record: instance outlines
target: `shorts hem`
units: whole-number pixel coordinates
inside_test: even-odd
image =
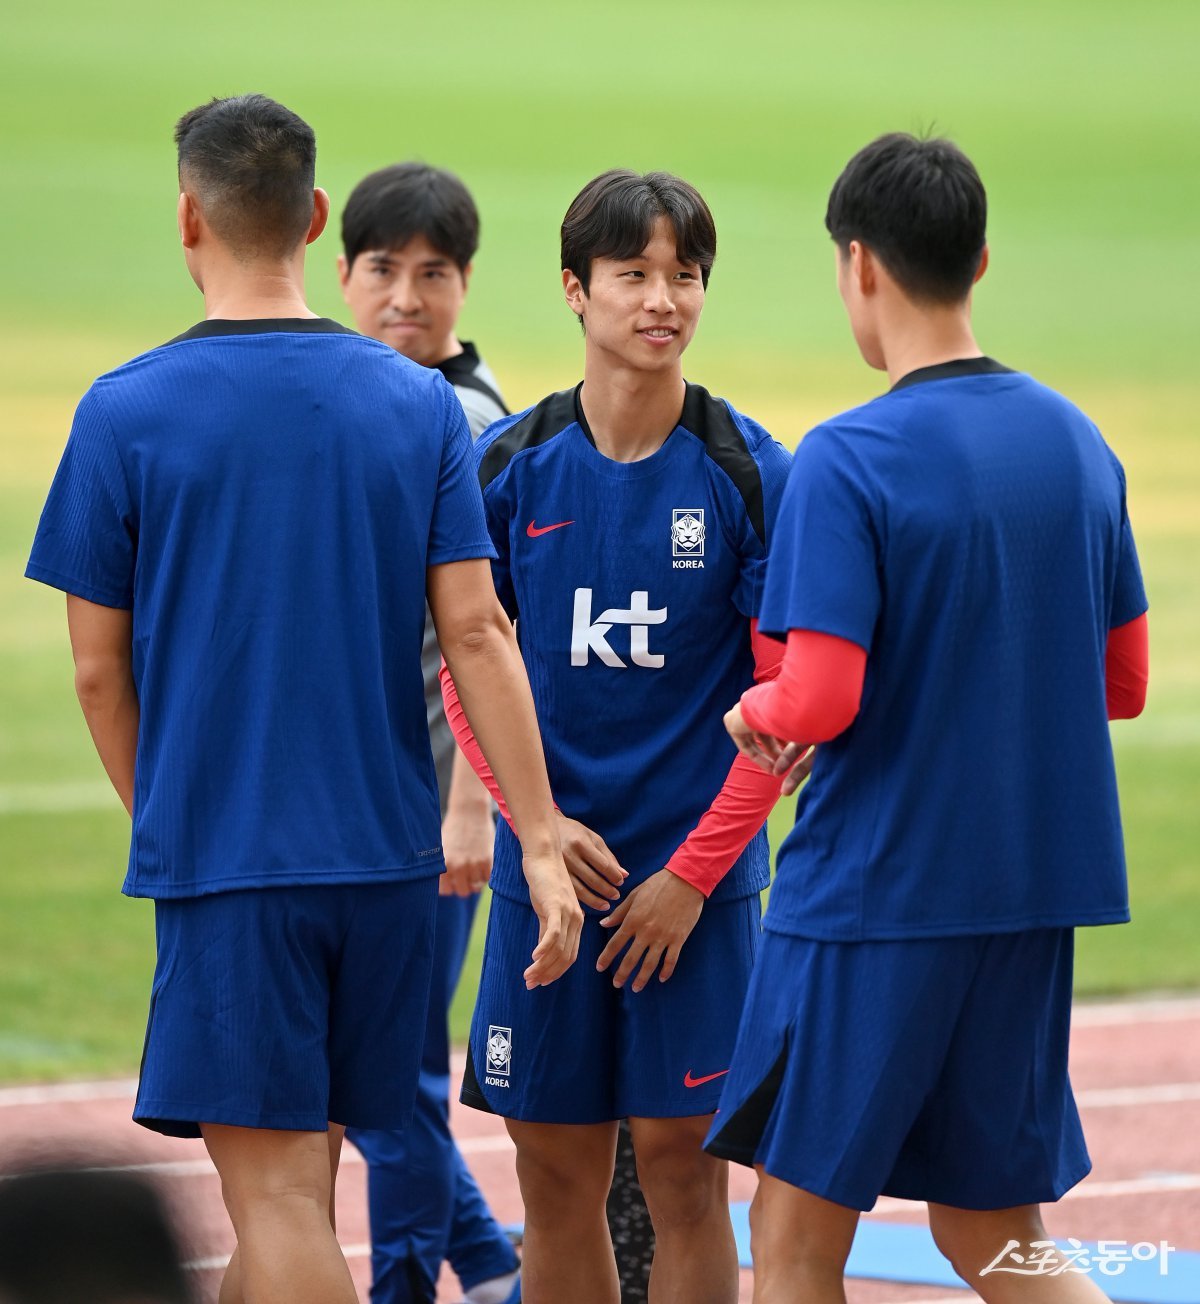
[[[955,1193],[942,1191],[931,1194],[928,1188],[889,1183],[880,1191],[881,1196],[938,1204],[970,1211],[986,1212],[1026,1205],[1053,1204],[1092,1172],[1092,1164],[1089,1158],[1080,1168],[1072,1170],[1067,1178],[1044,1181],[1035,1188],[1033,1182],[1028,1189],[1008,1190],[995,1196],[974,1196],[964,1199]]]
[[[245,1111],[215,1109],[205,1106],[174,1104],[151,1100],[137,1105],[132,1119],[141,1126],[164,1135],[186,1138],[200,1138],[202,1124],[245,1127],[269,1130],[324,1132],[328,1130],[329,1117],[318,1120],[315,1114],[295,1112],[262,1114]]]

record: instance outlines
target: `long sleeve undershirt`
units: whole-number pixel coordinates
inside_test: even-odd
[[[866,651],[851,641],[808,630],[791,630],[781,670],[772,682],[750,688],[741,699],[743,719],[753,731],[785,740],[813,744],[831,740],[848,727],[859,711],[867,659]],[[1149,662],[1147,614],[1143,614],[1134,620],[1109,632],[1106,650],[1106,694],[1108,719],[1134,718],[1145,706]]]
[[[766,819],[779,796],[783,779],[768,774],[740,755],[733,762],[724,784],[687,838],[669,859],[665,867],[708,896],[729,870]],[[504,798],[463,711],[447,667],[443,663],[441,680],[446,716],[460,749],[495,800],[504,819],[509,819]],[[757,621],[751,621],[751,643],[754,656],[756,684],[765,685],[778,673],[785,652],[782,645],[757,633]]]

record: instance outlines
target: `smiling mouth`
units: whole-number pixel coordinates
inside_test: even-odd
[[[675,329],[664,327],[658,327],[654,328],[647,328],[641,329],[638,333],[650,339],[670,339],[675,337],[678,333]]]

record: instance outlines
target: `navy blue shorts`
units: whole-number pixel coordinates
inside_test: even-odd
[[[527,991],[522,978],[539,935],[536,916],[528,904],[493,896],[461,1100],[469,1105],[520,1121],[579,1124],[599,1123],[631,1116],[653,1118],[692,1117],[715,1111],[724,1075],[728,1072],[740,1014],[760,934],[760,903],[756,895],[706,906],[682,950],[675,972],[665,984],[654,978],[640,993],[611,985],[616,963],[601,974],[594,967],[611,934],[599,926],[601,916],[586,910],[578,959],[567,973],[549,986]]]
[[[252,889],[156,903],[157,962],[134,1120],[171,1136],[200,1136],[199,1123],[323,1132],[330,1121],[366,1128],[401,1128],[410,1117],[423,1045],[432,960],[437,878],[401,882]]]
[[[764,936],[729,1075],[707,1144],[710,1153],[748,1165],[762,1165],[769,1175],[844,1206],[865,1210],[882,1194],[981,1211],[1056,1200],[1091,1170],[1067,1071],[1074,933],[1068,929],[968,937],[851,943],[817,942],[769,932]]]

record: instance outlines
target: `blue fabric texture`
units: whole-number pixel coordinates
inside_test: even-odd
[[[476,446],[489,531],[498,555],[492,566],[498,594],[514,618],[536,705],[554,797],[562,811],[599,833],[629,872],[628,891],[662,868],[700,819],[725,781],[736,753],[721,718],[754,679],[749,620],[758,614],[769,546],[791,456],[759,426],[698,386],[689,385],[680,423],[651,457],[619,464],[597,451],[570,390],[489,429]],[[769,870],[765,832],[754,838],[712,896],[716,900],[744,896],[765,886]],[[516,839],[503,823],[498,829],[492,887],[498,895],[528,901]]]
[[[1140,616],[1147,606],[1126,509],[1124,473],[1092,423],[1066,400],[1028,377],[991,365],[992,371],[916,380],[811,431],[796,454],[776,529],[760,623],[764,631],[813,630],[855,642],[869,654],[861,708],[850,728],[818,750],[811,780],[798,800],[795,829],[779,851],[766,929],[828,941],[941,936],[1119,922],[1129,918],[1124,853],[1105,698],[1105,650],[1109,629]]]
[[[34,542],[27,574],[93,602],[132,609],[134,673],[141,711],[127,894],[167,899],[258,886],[391,880],[433,875],[442,870],[438,801],[419,671],[427,565],[491,556],[465,417],[444,377],[328,321],[287,322],[210,322],[98,379],[82,400]]]

